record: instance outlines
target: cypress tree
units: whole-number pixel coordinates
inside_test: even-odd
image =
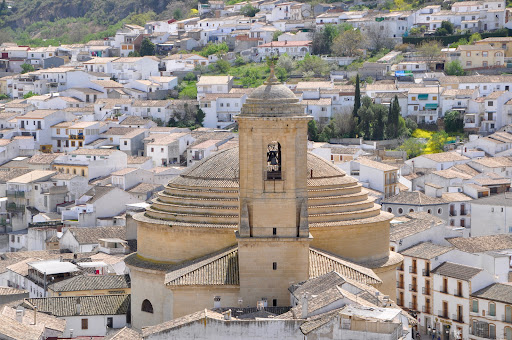
[[[397,96],[395,94],[394,102],[393,100],[392,116],[394,128],[394,138],[396,138],[398,137],[399,129],[399,122],[400,112],[401,110]]]
[[[358,116],[358,111],[361,106],[360,86],[360,81],[359,74],[357,74],[356,79],[354,103],[353,115],[357,120]],[[358,122],[359,121],[356,121],[356,125]]]

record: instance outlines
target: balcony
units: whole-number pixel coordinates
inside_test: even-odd
[[[430,277],[430,270],[424,269],[422,271],[422,275],[425,277]]]
[[[462,315],[452,314],[452,320],[459,323],[464,323],[463,318],[463,316]]]
[[[446,319],[449,319],[448,315],[448,311],[444,310],[443,312],[443,310],[439,310],[438,313],[438,317]]]
[[[422,307],[422,312],[427,314],[431,314],[431,310],[430,306],[427,305]]]
[[[439,290],[439,292],[446,294],[448,294],[448,292],[447,288],[443,287],[440,287]]]
[[[398,289],[404,289],[404,282],[401,282],[397,281],[397,285],[396,285]]]
[[[417,292],[417,285],[415,285],[409,284],[409,291],[416,292]]]
[[[409,273],[416,274],[417,274],[417,267],[410,266],[409,269]]]
[[[455,291],[454,289],[454,293],[453,295],[457,297],[463,297],[462,291],[460,291],[456,289]]]
[[[6,193],[7,197],[14,198],[23,198],[25,197],[25,193],[24,191],[12,190],[7,190]]]
[[[25,210],[25,205],[18,205],[14,203],[8,203],[6,209],[10,212],[24,212]]]
[[[83,134],[73,135],[75,134],[70,134],[69,137],[70,141],[71,139],[76,140],[82,140],[84,139],[84,135]]]
[[[404,270],[403,263],[401,266],[397,267],[397,270],[401,272],[405,271]]]
[[[417,310],[417,305],[412,302],[410,302],[409,305],[409,309],[412,310]]]
[[[502,322],[512,324],[512,319],[511,317],[507,318],[506,316],[502,316]]]
[[[450,211],[449,214],[449,216],[457,216],[457,212],[455,211]]]
[[[425,295],[431,295],[431,291],[430,288],[426,287],[423,287],[422,290],[422,294]]]

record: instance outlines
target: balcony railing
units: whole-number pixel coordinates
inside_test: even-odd
[[[447,288],[443,287],[440,287],[439,290],[439,292],[443,293],[448,294]]]
[[[417,292],[417,285],[409,284],[409,291]]]
[[[431,292],[430,288],[424,287],[422,287],[422,294],[425,295],[430,295],[431,293]]]
[[[409,305],[409,309],[413,310],[417,310],[417,305],[412,302],[410,302]]]
[[[512,318],[510,317],[507,318],[506,316],[502,316],[502,322],[509,323],[511,323],[512,325]]]
[[[404,289],[404,282],[401,282],[397,281],[397,288],[402,289]]]
[[[6,209],[8,210],[6,211],[15,212],[21,212],[25,211],[25,206],[23,205],[18,205],[14,203],[8,203]]]
[[[454,294],[452,295],[459,297],[463,297],[462,291],[459,291],[457,288],[455,291],[454,289]]]
[[[452,314],[452,320],[459,323],[463,323],[464,321],[463,322],[463,317],[462,315]]]
[[[426,277],[429,277],[430,275],[430,270],[424,269],[422,271],[422,275]]]
[[[423,306],[422,308],[422,312],[424,313],[431,314],[431,310],[430,306]]]
[[[446,319],[450,318],[448,317],[448,313],[447,311],[439,310],[438,313],[438,317]]]
[[[16,198],[23,198],[25,197],[25,193],[24,191],[12,190],[7,190],[6,193],[7,197]]]
[[[69,137],[69,139],[79,140],[83,140],[84,139],[84,135],[83,134],[73,135],[75,134],[70,134]]]
[[[417,267],[409,266],[409,273],[411,273],[416,274],[417,272]]]
[[[457,216],[457,212],[455,211],[450,211],[449,216]]]

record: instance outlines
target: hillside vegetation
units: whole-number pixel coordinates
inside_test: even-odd
[[[81,0],[17,0],[11,8],[7,7],[3,1],[0,6],[0,43],[8,41],[15,41],[21,44],[42,45],[54,45],[60,43],[72,43],[83,42],[113,35],[117,29],[121,28],[123,22],[143,25],[146,21],[173,18],[180,19],[188,15],[188,10],[197,6],[197,0]]]

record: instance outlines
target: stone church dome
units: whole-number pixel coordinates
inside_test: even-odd
[[[279,82],[272,68],[270,78],[262,85],[255,89],[247,99],[241,111],[241,115],[246,116],[263,116],[267,117],[288,115],[291,116],[305,116],[304,107],[300,103],[296,95],[287,87]]]
[[[137,217],[140,223],[139,228],[147,235],[143,240],[139,239],[138,251],[141,256],[160,261],[181,261],[191,257],[203,255],[215,249],[220,249],[236,242],[234,232],[238,228],[239,214],[239,148],[235,147],[220,152],[188,169],[172,180],[158,196],[144,214]],[[346,253],[351,260],[371,261],[385,257],[389,250],[389,225],[392,215],[380,210],[380,206],[375,204],[361,184],[338,168],[312,153],[307,154],[308,217],[310,231],[313,237],[312,246],[339,254]],[[154,248],[149,235],[156,224],[160,225],[156,238],[163,237],[162,229],[171,233],[180,233],[179,237],[183,240],[181,233],[194,236],[195,242],[202,242],[201,238],[205,238],[204,254],[190,254],[190,244],[183,242],[179,244],[171,240],[178,236],[170,236],[169,247],[164,251]],[[361,238],[359,233],[365,233],[367,238]],[[373,247],[367,247],[374,242]]]

